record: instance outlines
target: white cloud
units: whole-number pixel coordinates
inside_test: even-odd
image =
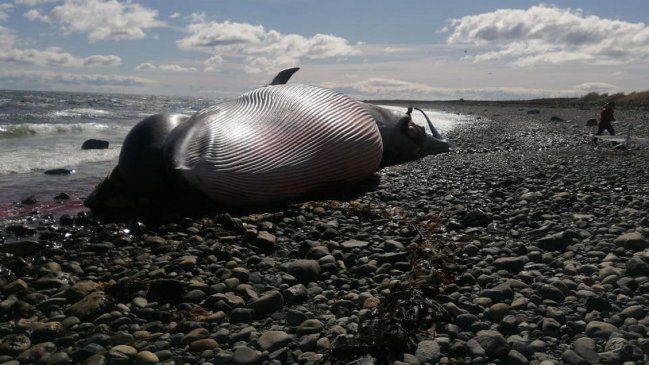
[[[44,50],[14,48],[14,44],[16,40],[16,35],[13,30],[0,26],[0,62],[4,62],[18,64],[27,64],[51,67],[86,67],[109,66],[117,66],[121,64],[121,58],[115,55],[93,55],[84,58],[75,56],[57,47],[51,47]]]
[[[157,68],[157,66],[151,63],[147,62],[145,63],[143,63],[135,67],[134,69],[140,71],[145,71],[156,70]]]
[[[146,37],[146,29],[165,26],[165,23],[156,19],[158,14],[156,10],[147,8],[129,1],[124,3],[113,0],[66,0],[63,4],[53,8],[49,14],[45,15],[33,9],[26,13],[26,17],[31,20],[39,20],[59,25],[61,30],[67,33],[85,33],[91,42],[99,40],[111,40],[138,39]]]
[[[585,15],[581,10],[564,9],[541,5],[524,9],[503,9],[481,14],[462,17],[451,21],[452,32],[447,40],[447,44],[470,44],[478,46],[496,48],[464,58],[478,62],[504,60],[518,66],[530,66],[538,64],[559,64],[573,62],[593,64],[622,64],[646,60],[649,55],[649,27],[643,23],[633,23],[619,20],[607,19],[592,15]]]
[[[114,55],[92,55],[94,56],[87,57],[83,59],[84,66],[90,67],[99,66],[117,66],[121,64],[121,57]]]
[[[179,48],[183,50],[201,51],[221,57],[230,57],[243,60],[245,64],[244,70],[251,73],[262,72],[274,72],[282,68],[296,65],[301,59],[322,59],[348,56],[360,53],[347,40],[331,35],[317,34],[309,38],[296,34],[282,34],[274,30],[267,30],[262,26],[245,23],[229,22],[206,22],[204,14],[192,14],[191,19],[195,22],[187,27],[186,31],[188,35],[176,42]]]
[[[157,70],[171,72],[185,72],[196,71],[197,69],[193,67],[186,67],[174,64],[163,64],[157,65],[153,63],[147,62],[139,65],[134,68],[135,70],[142,71],[152,71]]]
[[[180,17],[182,15],[178,12],[175,12],[168,17],[171,19],[175,19]]]
[[[613,85],[601,83],[586,83],[566,89],[552,90],[536,88],[514,87],[492,87],[458,88],[436,87],[421,83],[393,79],[379,78],[369,78],[364,80],[355,82],[325,82],[320,85],[324,87],[332,88],[359,98],[370,99],[415,99],[438,100],[453,100],[461,98],[479,100],[515,100],[554,97],[561,97],[580,96],[592,91],[606,91],[619,90]]]
[[[176,72],[187,72],[196,71],[197,69],[193,67],[188,67],[182,66],[175,64],[164,64],[158,66],[158,69],[163,71]]]
[[[14,3],[19,5],[34,6],[42,4],[49,3],[59,2],[62,0],[14,0]]]
[[[35,9],[29,9],[24,15],[28,20],[33,21],[39,20],[44,22],[48,22],[49,21],[48,17],[41,14],[39,10]]]
[[[0,51],[8,49],[12,47],[14,43],[16,38],[15,33],[13,30],[0,26]]]
[[[202,63],[205,65],[204,71],[218,71],[217,65],[218,66],[223,63],[223,59],[222,57],[218,55],[214,55],[207,60]]]
[[[331,88],[341,88],[355,91],[367,95],[389,95],[393,96],[397,95],[418,94],[430,95],[446,91],[446,89],[433,87],[425,84],[385,78],[371,78],[352,83],[344,83],[326,82],[321,85]]]
[[[83,74],[61,73],[45,71],[0,71],[0,81],[9,82],[48,84],[79,85],[88,86],[114,86],[129,87],[142,86],[151,82],[149,80],[135,77],[114,75],[88,74]]]
[[[44,50],[28,49],[4,49],[0,54],[0,62],[7,62],[17,64],[30,64],[42,66],[57,67],[86,67],[109,66],[117,66],[121,64],[121,58],[114,55],[95,55],[84,58],[77,57],[56,47],[52,47]]]
[[[13,9],[14,5],[12,4],[7,3],[3,4],[0,4],[0,20],[4,20],[8,19],[9,15],[9,14]]]
[[[608,83],[598,82],[586,82],[588,83],[583,83],[575,86],[574,89],[581,91],[583,94],[592,92],[603,93],[615,93],[623,91],[617,86]]]

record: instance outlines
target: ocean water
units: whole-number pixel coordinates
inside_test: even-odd
[[[0,218],[6,218],[8,208],[29,197],[33,197],[39,202],[52,202],[54,197],[62,192],[70,195],[72,204],[78,205],[111,170],[116,165],[122,143],[129,130],[139,121],[150,115],[162,112],[173,112],[189,114],[208,106],[215,101],[209,99],[166,96],[159,96],[49,92],[0,91]],[[443,134],[457,125],[468,121],[468,117],[431,110],[426,111],[438,130]],[[104,150],[81,150],[82,142],[91,138],[109,141],[109,148]],[[56,168],[74,169],[76,173],[69,175],[45,175],[44,171]],[[425,126],[427,121],[418,113],[413,113],[415,122]],[[405,108],[389,107],[401,110]]]

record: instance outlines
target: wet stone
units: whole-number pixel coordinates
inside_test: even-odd
[[[199,303],[207,297],[206,293],[203,291],[198,289],[194,289],[186,293],[183,297],[183,301],[191,303]]]
[[[647,310],[645,306],[641,305],[631,305],[622,310],[621,315],[637,319],[641,319],[645,317]]]
[[[509,307],[510,306],[505,303],[497,303],[490,306],[487,312],[488,317],[493,321],[496,322],[500,321],[509,311]]]
[[[202,352],[206,350],[211,350],[217,348],[219,345],[217,341],[213,339],[209,338],[205,338],[203,339],[199,339],[194,341],[189,344],[189,350],[192,352],[198,353]]]
[[[187,345],[196,340],[206,338],[208,337],[210,333],[207,329],[203,328],[196,328],[187,333],[182,339],[181,344],[183,345]]]
[[[317,343],[317,341],[320,337],[320,334],[315,333],[317,334],[311,334],[302,336],[299,341],[298,345],[301,350],[304,351],[314,351],[316,347]]]
[[[314,260],[300,259],[301,260],[296,260],[290,263],[288,267],[288,273],[296,278],[300,282],[304,284],[317,280],[321,272],[321,268],[318,261]]]
[[[588,337],[582,337],[575,340],[573,344],[573,348],[576,354],[578,355],[590,364],[597,364],[599,361],[599,357],[595,349],[595,341]]]
[[[586,325],[585,334],[589,337],[593,338],[597,338],[608,339],[612,333],[614,333],[618,331],[617,327],[612,324],[600,321],[591,321]]]
[[[235,350],[232,356],[232,363],[235,365],[254,365],[261,364],[262,360],[260,354],[256,351],[248,347],[244,346],[239,348]]]
[[[22,352],[30,348],[31,344],[29,337],[21,334],[9,334],[0,339],[0,354],[11,355],[17,355]]]
[[[571,350],[567,350],[562,354],[561,358],[565,364],[574,365],[588,365],[588,362],[576,353],[575,351]]]
[[[475,209],[466,213],[461,222],[464,226],[469,227],[487,227],[491,223],[492,219],[487,213],[480,209]]]
[[[397,251],[401,251],[405,249],[404,245],[398,241],[389,239],[384,242],[384,247],[386,251],[390,252]]]
[[[526,365],[530,363],[528,359],[521,353],[518,351],[514,349],[513,349],[508,352],[505,362],[505,363],[509,365]]]
[[[485,355],[486,353],[485,349],[474,339],[469,339],[465,344],[467,352],[471,357],[480,357]]]
[[[57,352],[52,354],[52,355],[48,357],[45,363],[47,365],[65,365],[72,364],[72,360],[66,352]]]
[[[571,235],[564,231],[565,232],[560,232],[546,236],[537,240],[536,245],[546,250],[551,251],[565,251],[566,247],[572,243],[572,235]]]
[[[286,346],[290,343],[292,339],[290,335],[283,331],[265,331],[259,338],[257,342],[261,350],[267,351],[274,351],[278,349]]]
[[[284,299],[281,293],[276,290],[270,292],[263,295],[251,303],[250,307],[255,311],[255,315],[259,317],[264,316],[279,310],[283,307],[284,303]]]
[[[255,245],[263,252],[270,252],[274,251],[276,247],[276,243],[277,239],[274,235],[266,231],[259,231],[255,241]]]
[[[185,257],[181,257],[178,263],[178,266],[185,270],[190,270],[194,268],[196,266],[197,262],[197,257],[195,256],[183,256]]]
[[[319,333],[323,330],[324,326],[319,320],[315,319],[307,319],[300,324],[297,330],[297,336],[301,336],[309,334]]]
[[[28,288],[28,284],[23,280],[19,278],[10,283],[6,285],[2,288],[2,292],[6,295],[19,294],[25,293],[26,292]]]
[[[340,243],[341,248],[345,251],[350,251],[356,249],[363,249],[369,246],[369,242],[353,239],[349,240],[347,240]]]
[[[564,300],[565,296],[562,291],[555,287],[551,285],[543,285],[541,288],[540,292],[543,298],[552,300],[556,302],[561,302]]]
[[[302,284],[297,284],[288,288],[284,291],[283,296],[287,302],[302,302],[308,298],[307,291],[306,287]]]
[[[290,326],[297,326],[307,320],[307,315],[301,311],[293,309],[289,309],[287,312],[286,316],[287,324]]]
[[[560,328],[561,326],[559,322],[552,318],[544,318],[542,321],[542,330],[544,335],[557,338],[560,337]]]
[[[92,355],[85,360],[84,365],[104,365],[108,364],[108,362],[107,357],[102,354],[98,353],[93,355]]]
[[[133,356],[138,352],[133,346],[127,345],[116,345],[111,348],[110,351],[120,353],[129,356]]]
[[[158,363],[160,360],[156,354],[150,351],[139,351],[134,357],[134,361],[135,365],[150,365]]]
[[[631,276],[649,275],[649,262],[649,258],[646,260],[640,257],[632,257],[627,261],[625,265],[627,274]]]
[[[101,291],[97,291],[89,294],[85,297],[68,308],[68,314],[81,318],[90,318],[95,316],[99,314],[108,304],[108,298],[105,293]]]
[[[19,362],[24,363],[30,364],[35,363],[47,354],[50,354],[56,351],[57,348],[55,344],[51,342],[44,342],[33,346],[19,354],[16,358]]]
[[[522,270],[524,266],[529,260],[527,256],[520,256],[516,257],[504,257],[498,258],[494,260],[493,264],[497,269],[501,269],[506,270],[513,273],[516,273]]]
[[[496,331],[490,330],[480,330],[477,334],[473,339],[480,344],[480,345],[485,351],[488,356],[495,357],[501,357],[506,356],[509,350],[509,347],[506,340],[503,335]]]
[[[254,310],[250,308],[234,308],[230,314],[230,323],[234,324],[241,323],[252,323],[253,320]]]
[[[431,340],[425,340],[418,343],[415,353],[415,356],[422,362],[436,363],[440,359],[442,355],[439,344],[435,341]]]
[[[329,249],[325,246],[317,246],[315,247],[311,247],[306,254],[305,257],[307,259],[317,260],[330,254],[330,253]]]
[[[649,248],[649,241],[642,233],[638,232],[630,232],[617,237],[614,241],[616,245],[635,252],[638,252],[643,250]]]

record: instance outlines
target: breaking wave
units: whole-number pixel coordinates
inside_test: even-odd
[[[77,146],[65,144],[55,144],[57,145],[35,147],[30,149],[26,149],[11,151],[6,151],[0,155],[0,175],[18,174],[57,168],[73,168],[79,165],[87,163],[96,163],[106,161],[117,161],[121,146],[117,146],[102,150],[82,150]]]
[[[105,130],[118,127],[114,125],[112,126],[100,123],[72,123],[68,124],[60,123],[43,124],[35,123],[23,123],[21,124],[0,124],[0,138],[17,137],[40,135],[47,135],[64,134],[90,132],[101,130]]]

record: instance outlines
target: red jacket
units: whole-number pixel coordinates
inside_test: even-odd
[[[609,107],[604,107],[601,112],[600,117],[599,125],[601,126],[610,125],[612,121],[614,121],[615,120],[614,113],[613,109]]]

